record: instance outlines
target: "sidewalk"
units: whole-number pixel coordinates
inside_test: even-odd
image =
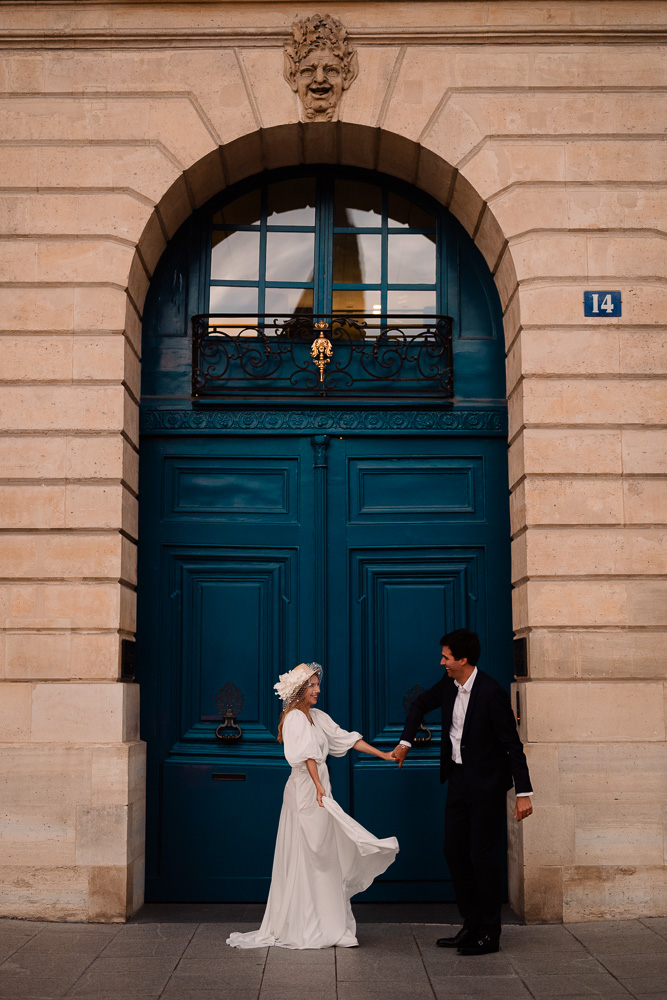
[[[151,922],[148,917],[123,925],[59,924],[0,919],[0,1000],[228,1000],[440,1000],[444,998],[484,998],[520,1000],[616,1000],[628,996],[641,1000],[667,1000],[667,918],[546,926],[505,926],[499,954],[467,959],[435,946],[436,937],[453,932],[448,924],[358,922],[359,948],[296,952],[277,948],[242,951],[230,949],[223,942],[232,929],[250,929],[259,922],[241,923],[235,913],[233,923],[222,920]],[[216,917],[227,907],[217,907]]]

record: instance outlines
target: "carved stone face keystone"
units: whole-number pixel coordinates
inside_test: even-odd
[[[358,73],[357,55],[348,42],[346,30],[338,19],[330,15],[315,15],[293,23],[291,36],[285,44],[285,78],[302,103],[305,119],[309,121],[335,121],[343,92],[349,88]]]

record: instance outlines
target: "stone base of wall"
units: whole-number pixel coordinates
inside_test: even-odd
[[[11,813],[0,817],[0,917],[63,921],[122,922],[142,905],[144,888],[145,792],[145,743],[137,742],[98,745],[10,744],[0,745],[0,773],[2,777],[2,800],[12,803]]]

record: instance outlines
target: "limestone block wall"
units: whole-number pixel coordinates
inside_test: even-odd
[[[592,919],[664,912],[667,906],[665,681],[667,466],[665,459],[665,283],[664,6],[661,2],[553,2],[331,3],[322,8],[302,3],[56,3],[0,3],[0,379],[0,625],[0,915],[63,919],[122,920],[140,904],[143,890],[143,748],[138,736],[138,685],[120,681],[120,640],[135,635],[140,315],[151,275],[167,241],[189,213],[231,182],[269,167],[310,162],[344,163],[376,168],[415,183],[447,205],[474,237],[495,277],[505,313],[515,632],[528,637],[529,675],[519,683],[522,725],[536,788],[535,815],[518,829],[510,823],[511,902],[529,920]],[[344,97],[338,123],[299,125],[299,106],[282,77],[282,41],[293,18],[319,10],[341,17],[359,51],[359,78]],[[620,320],[583,319],[583,289],[620,288],[624,307]]]

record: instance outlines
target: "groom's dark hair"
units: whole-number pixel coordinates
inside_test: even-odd
[[[440,640],[440,645],[448,647],[457,661],[466,658],[470,666],[476,666],[481,652],[481,646],[479,638],[477,634],[466,629],[459,629],[443,635]]]

